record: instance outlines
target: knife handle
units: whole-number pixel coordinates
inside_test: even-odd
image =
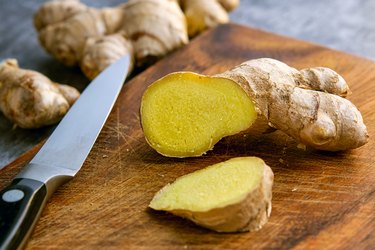
[[[0,249],[2,250],[22,248],[30,234],[36,222],[39,217],[47,199],[47,190],[45,184],[42,182],[30,179],[22,178],[14,179],[12,183],[6,188],[0,192]]]

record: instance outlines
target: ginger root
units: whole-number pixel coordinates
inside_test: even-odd
[[[204,0],[206,1],[198,0],[181,0],[181,5],[186,17],[188,26],[188,33],[190,37],[195,36],[205,30],[216,26],[219,24],[229,23],[229,18],[228,13],[238,6],[240,0]]]
[[[258,230],[267,222],[271,212],[272,187],[273,183],[273,173],[270,167],[265,164],[264,161],[256,157],[240,157],[231,159],[227,161],[219,163],[178,178],[174,183],[166,185],[153,198],[149,206],[153,209],[167,211],[190,220],[201,226],[220,232],[230,232],[251,231]]]
[[[137,67],[151,63],[172,51],[188,43],[188,27],[190,35],[195,35],[205,29],[229,21],[227,12],[231,10],[238,5],[238,0],[212,0],[208,1],[176,0],[130,0],[126,3],[112,8],[103,8],[99,9],[89,7],[77,0],[53,0],[42,5],[34,16],[34,25],[39,34],[39,39],[42,45],[49,53],[68,66],[79,65],[86,76],[91,79],[100,73],[106,67],[123,56],[129,54]],[[181,9],[183,5],[187,19]]]
[[[43,75],[35,71],[27,70],[19,68],[17,61],[14,59],[8,59],[0,64],[0,109],[6,117],[20,127],[25,128],[38,128],[47,125],[54,124],[60,120],[79,96],[79,92],[71,86],[55,83]]]
[[[359,111],[351,102],[343,97],[347,95],[349,89],[344,79],[331,69],[321,67],[304,69],[300,71],[274,59],[262,58],[248,61],[226,72],[213,76],[205,76],[187,72],[179,72],[170,74],[158,80],[149,87],[143,95],[140,112],[142,126],[146,140],[154,149],[165,156],[180,157],[199,156],[212,149],[215,143],[225,136],[231,135],[241,131],[254,129],[262,131],[267,131],[268,125],[284,132],[302,144],[320,150],[335,151],[352,149],[364,145],[368,139],[367,130]],[[256,127],[265,124],[267,128],[260,129]]]

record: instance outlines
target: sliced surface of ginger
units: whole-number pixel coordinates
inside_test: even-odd
[[[273,174],[272,170],[266,165],[262,159],[255,157],[240,157],[231,159],[227,161],[216,164],[178,178],[174,183],[166,185],[153,198],[149,206],[153,209],[166,211],[193,221],[197,224],[210,229],[220,232],[233,232],[258,230],[266,223],[271,212],[271,202],[272,194]]]
[[[243,130],[267,131],[267,128],[256,128],[260,125],[279,129],[295,139],[299,144],[308,146],[315,149],[331,151],[347,150],[363,146],[368,140],[368,133],[361,114],[357,108],[348,100],[344,98],[350,90],[344,79],[331,69],[321,67],[304,69],[300,71],[281,62],[270,58],[261,58],[248,61],[226,72],[213,76],[194,75],[193,73],[173,73],[153,83],[144,94],[141,105],[141,119],[145,137],[148,142],[155,150],[164,155],[178,157],[200,156],[204,153],[223,137],[237,133]]]
[[[230,80],[222,78],[212,78],[188,72],[180,72],[182,73],[171,74],[154,83],[143,95],[141,108],[142,126],[147,139],[151,146],[155,148],[158,152],[164,155],[177,157],[188,156],[199,156],[212,148],[221,138],[241,132],[251,126],[257,116],[254,105],[250,99],[237,84]]]

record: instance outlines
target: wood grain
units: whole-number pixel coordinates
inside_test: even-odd
[[[375,63],[367,60],[307,43],[236,25],[221,26],[202,35],[186,47],[170,55],[128,82],[124,87],[110,117],[82,169],[74,179],[60,188],[49,201],[28,244],[27,249],[70,249],[73,245],[75,249],[261,249],[371,249],[375,244],[375,192],[374,143],[372,137],[366,146],[348,152],[332,153],[297,149],[294,141],[280,132],[254,137],[239,135],[223,139],[213,150],[203,157],[186,159],[171,159],[159,155],[146,144],[140,125],[138,112],[142,93],[149,84],[168,73],[180,70],[186,70],[209,74],[218,73],[249,59],[261,57],[270,57],[281,60],[295,67],[326,66],[338,71],[348,81],[353,93],[349,98],[361,111],[371,136],[375,134]],[[259,232],[232,234],[218,234],[199,227],[187,221],[162,212],[151,211],[147,206],[153,195],[164,185],[182,175],[229,158],[252,155],[262,157],[275,173],[273,193],[273,211],[269,222]],[[38,149],[34,149],[12,163],[0,172],[0,188],[4,187]]]

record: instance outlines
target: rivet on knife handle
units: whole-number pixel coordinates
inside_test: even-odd
[[[24,244],[26,239],[30,233],[43,208],[47,198],[47,192],[45,184],[36,180],[26,179],[15,179],[9,186],[0,193],[0,236],[1,250],[10,249],[16,249],[22,247]]]

